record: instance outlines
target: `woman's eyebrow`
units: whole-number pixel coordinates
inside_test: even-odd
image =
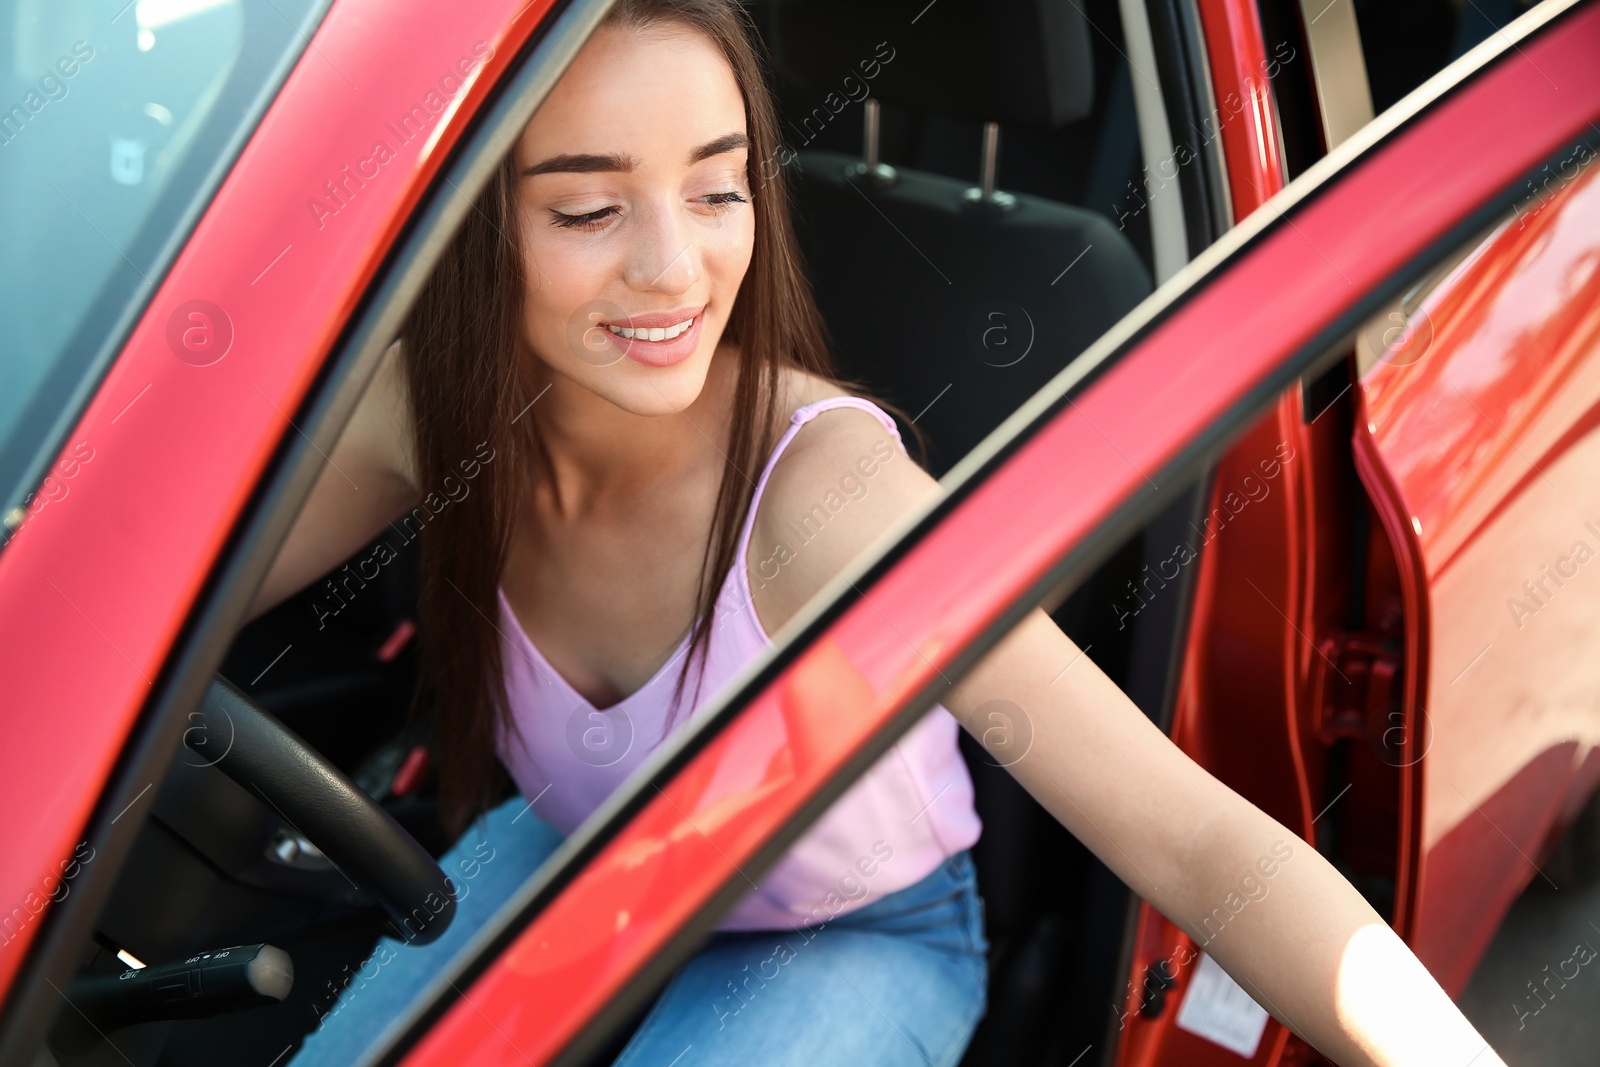
[[[627,155],[617,154],[564,154],[551,157],[527,168],[522,175],[529,176],[550,173],[579,173],[632,172],[638,161]],[[745,133],[729,133],[691,151],[688,161],[691,165],[715,156],[749,146],[749,140]]]
[[[729,133],[691,151],[688,161],[691,165],[721,154],[743,148],[748,148],[750,143],[745,133]]]
[[[633,170],[638,161],[621,154],[564,154],[551,157],[529,167],[523,173],[524,177],[548,173],[577,173],[628,172]]]

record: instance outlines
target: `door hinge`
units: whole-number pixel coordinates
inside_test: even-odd
[[[1313,719],[1317,738],[1327,745],[1341,739],[1365,740],[1377,755],[1392,750],[1397,754],[1405,732],[1403,694],[1401,684],[1403,655],[1395,639],[1369,632],[1337,633],[1322,639],[1318,646],[1319,655],[1314,659],[1312,677]]]

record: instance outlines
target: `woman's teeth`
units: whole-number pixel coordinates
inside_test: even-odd
[[[673,340],[693,325],[694,319],[692,318],[665,328],[627,328],[606,324],[608,330],[626,339],[636,339],[656,342]]]

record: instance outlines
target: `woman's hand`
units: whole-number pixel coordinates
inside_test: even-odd
[[[1135,891],[1190,934],[1263,1008],[1330,1058],[1345,1066],[1490,1067],[1503,1064],[1405,944],[1355,889],[1312,846],[1199,766],[1170,740],[1040,609],[1033,610],[948,692],[942,702],[980,742],[999,724],[988,719],[997,700],[1008,702],[1009,730],[1031,731],[1031,746],[1007,768],[1031,794]],[[943,494],[932,478],[899,452],[879,467],[864,493],[843,508],[774,575],[751,574],[762,622],[772,633],[857,556]],[[842,408],[819,415],[796,439],[774,470],[752,540],[748,565],[755,572],[766,544],[779,538],[784,519],[803,514],[886,435],[881,425],[859,409]],[[1251,895],[1249,907],[1228,907],[1243,885]]]

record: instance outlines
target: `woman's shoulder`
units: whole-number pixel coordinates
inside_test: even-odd
[[[786,367],[779,371],[778,385],[781,409],[787,422],[788,415],[799,408],[832,397],[843,397],[852,395],[834,382],[797,367]]]
[[[937,483],[908,457],[884,423],[872,411],[853,405],[841,405],[819,413],[803,425],[774,464],[755,518],[749,559],[752,566],[776,554],[783,562],[784,581],[766,581],[761,606],[763,623],[773,614],[778,625],[869,545],[939,492]],[[823,379],[804,374],[790,382],[789,411],[823,399],[855,395]],[[807,535],[803,546],[793,543],[796,529]]]
[[[839,403],[816,413],[795,434],[769,473],[768,493],[784,496],[813,489],[817,478],[827,479],[837,462],[848,453],[873,450],[873,446],[895,452],[899,448],[883,419],[889,417],[881,408]],[[831,399],[853,399],[872,403],[834,382],[798,368],[785,368],[779,382],[781,432],[787,428],[795,411]]]

